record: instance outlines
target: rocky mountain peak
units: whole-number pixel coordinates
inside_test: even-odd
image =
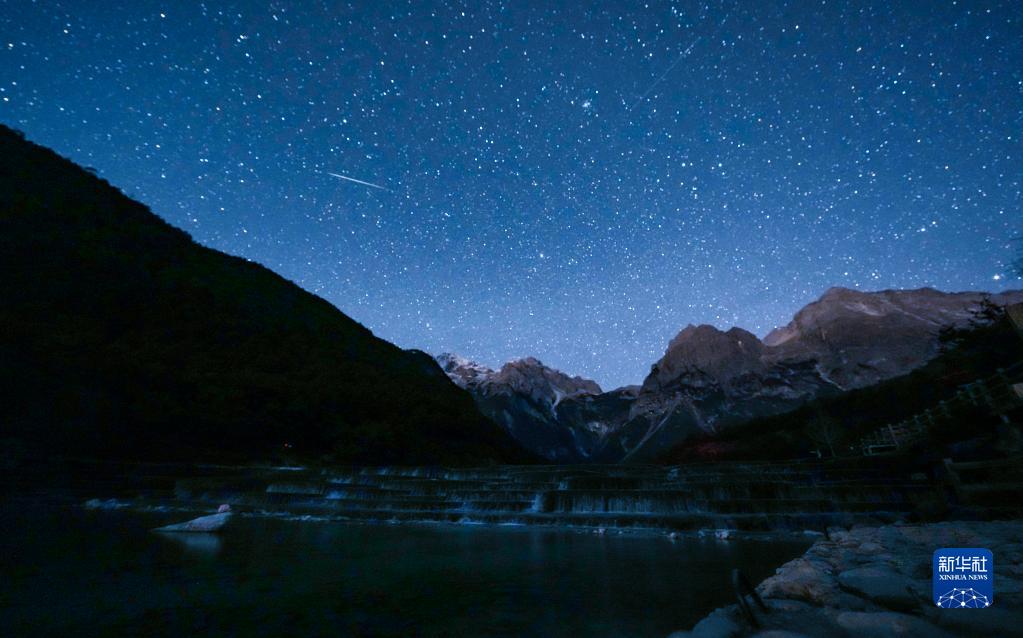
[[[507,362],[492,378],[493,383],[505,386],[513,391],[529,395],[537,399],[545,399],[550,403],[557,404],[563,397],[589,394],[598,395],[603,391],[595,381],[576,376],[572,377],[558,370],[548,367],[533,356]]]
[[[830,338],[844,339],[843,331],[856,331],[880,325],[891,327],[896,323],[901,327],[912,327],[914,332],[936,332],[944,326],[964,327],[971,320],[985,298],[1000,306],[1023,300],[1023,291],[1011,291],[995,294],[976,292],[947,293],[930,288],[868,292],[833,286],[818,299],[798,311],[790,323],[771,332],[763,339],[766,345],[774,347],[793,341],[826,341]]]
[[[743,328],[720,329],[711,325],[688,325],[674,337],[641,386],[625,387],[603,393],[595,382],[566,375],[531,357],[510,361],[496,371],[453,355],[441,355],[437,360],[455,382],[470,390],[480,409],[530,449],[549,460],[642,460],[696,432],[714,433],[750,419],[792,410],[812,398],[866,386],[907,373],[926,363],[940,352],[939,332],[944,326],[967,327],[987,300],[999,307],[1023,301],[1023,290],[991,294],[977,292],[947,293],[933,289],[864,291],[834,286],[796,313],[788,324],[771,332],[763,341]]]
[[[749,372],[759,370],[762,366],[760,362],[764,347],[758,338],[750,332],[737,327],[724,331],[710,325],[695,326],[690,324],[671,341],[664,356],[655,366],[655,372],[650,376],[655,376],[658,385],[662,386],[682,376],[694,379],[700,376],[707,381],[722,383]]]
[[[591,458],[610,429],[621,421],[635,395],[628,388],[604,394],[596,382],[576,376],[570,376],[546,365],[533,356],[508,361],[496,371],[460,356],[446,353],[435,357],[438,363],[454,382],[469,391],[481,411],[503,427],[518,441],[536,454],[553,461],[576,462]]]
[[[557,404],[564,397],[601,394],[602,390],[596,382],[576,376],[570,376],[546,365],[534,357],[527,357],[508,361],[497,371],[453,353],[443,353],[436,357],[438,364],[458,386],[465,388],[479,388],[488,394],[507,393],[524,394],[549,405]]]
[[[461,356],[453,353],[443,353],[435,357],[436,361],[453,382],[460,387],[465,388],[474,387],[488,380],[495,372],[490,368]]]

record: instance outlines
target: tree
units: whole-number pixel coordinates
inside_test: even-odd
[[[832,457],[837,456],[835,450],[835,445],[839,443],[843,437],[844,432],[841,424],[838,420],[826,414],[823,410],[819,410],[814,418],[809,421],[805,428],[805,432],[811,441],[827,448]]]
[[[971,310],[970,328],[973,329],[992,324],[998,321],[1003,317],[1005,312],[1003,307],[993,302],[990,294],[984,294],[976,307]]]

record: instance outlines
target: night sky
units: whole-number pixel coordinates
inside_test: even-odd
[[[640,382],[673,336],[688,323],[740,325],[761,336],[834,284],[868,290],[928,286],[949,290],[1019,288],[1009,269],[1023,225],[1023,4],[1015,2],[772,2],[373,2],[5,1],[0,1],[0,121],[89,167],[204,244],[257,261],[325,298],[387,340],[433,352],[454,351],[490,365],[527,354],[610,387]]]

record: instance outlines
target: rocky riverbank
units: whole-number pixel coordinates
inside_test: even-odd
[[[936,638],[948,636],[1023,637],[1023,521],[997,522],[955,522],[920,525],[895,525],[838,530],[832,529],[799,558],[789,562],[756,588],[768,610],[767,614],[753,606],[760,627],[752,627],[736,604],[716,610],[689,631],[673,633],[672,638],[778,638],[854,636],[924,636]],[[931,599],[931,562],[933,550],[944,547],[984,547],[995,554],[994,604],[985,610],[948,610],[935,607]]]

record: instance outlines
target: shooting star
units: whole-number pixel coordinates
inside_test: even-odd
[[[640,105],[644,100],[666,77],[683,59],[687,57],[698,43],[703,39],[702,35],[695,38],[687,48],[683,50],[667,69],[649,86],[632,105],[627,108],[625,112],[630,112]],[[726,20],[730,17],[730,13],[727,13],[718,24],[716,30],[720,30]]]
[[[391,192],[388,188],[375,184],[369,182],[346,176],[341,174],[330,172],[325,173],[329,175],[340,179],[349,181],[374,188],[386,191]]]
[[[675,67],[687,56],[702,38],[702,36],[698,36],[675,60],[648,88],[626,111],[634,110]]]

